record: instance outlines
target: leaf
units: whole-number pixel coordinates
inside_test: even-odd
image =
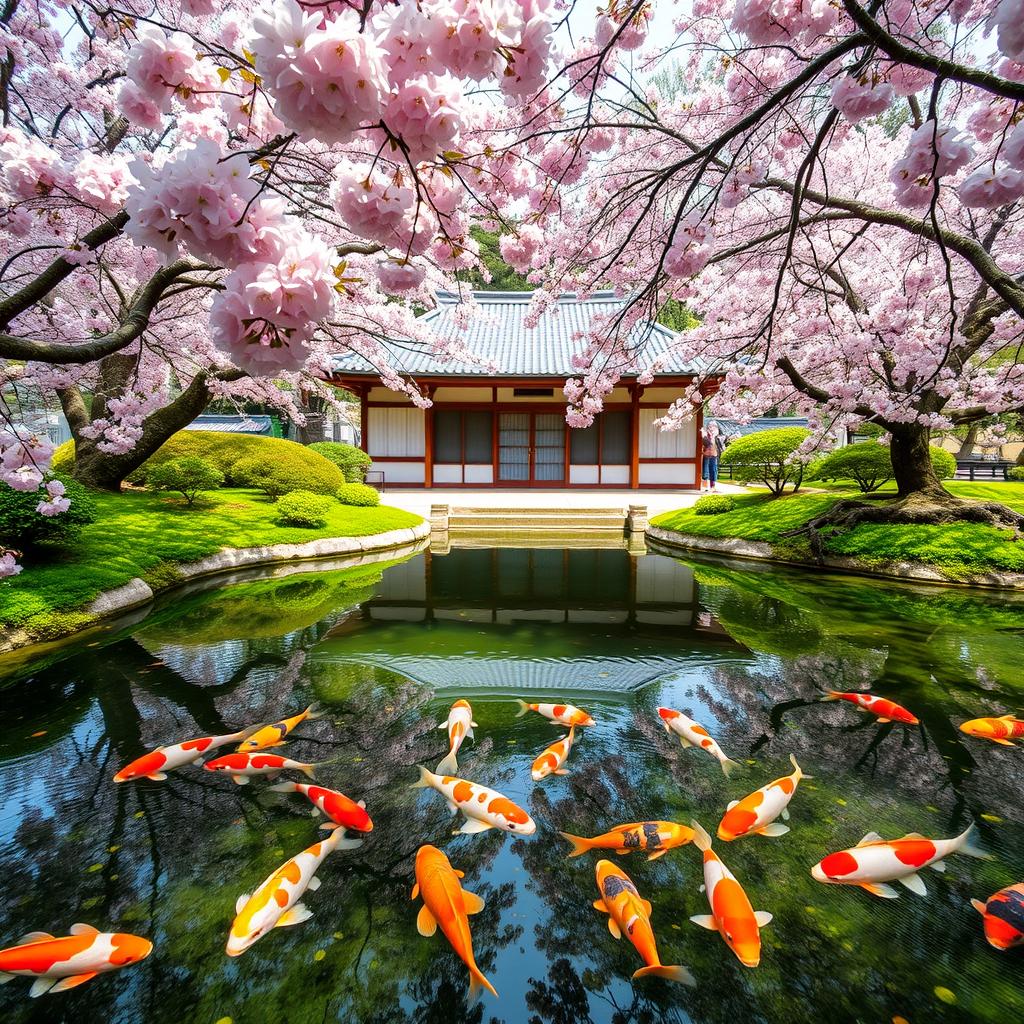
[[[232,72],[230,69],[222,67],[218,67],[217,72],[219,78],[222,83],[226,83],[230,79]]]

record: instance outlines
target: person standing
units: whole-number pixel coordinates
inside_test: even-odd
[[[719,429],[718,424],[711,420],[701,431],[702,465],[701,491],[717,492],[717,485],[719,460],[726,443],[726,439]]]

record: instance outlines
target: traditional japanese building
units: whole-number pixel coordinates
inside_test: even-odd
[[[383,388],[372,366],[355,353],[337,357],[331,380],[358,395],[361,405],[361,443],[387,485],[457,488],[516,487],[561,488],[697,488],[700,474],[700,411],[680,430],[664,432],[654,425],[695,376],[696,368],[681,362],[670,352],[675,333],[659,324],[638,325],[634,332],[643,343],[643,366],[657,366],[652,384],[642,385],[627,375],[606,399],[604,409],[589,429],[571,429],[565,421],[564,381],[576,373],[571,360],[595,316],[614,314],[624,302],[607,291],[584,299],[564,294],[533,328],[524,323],[532,292],[476,292],[481,311],[464,330],[457,324],[455,294],[440,293],[437,308],[425,315],[439,336],[455,338],[490,368],[457,362],[439,362],[429,354],[411,352],[400,366],[434,402],[427,411],[412,406],[406,396]]]

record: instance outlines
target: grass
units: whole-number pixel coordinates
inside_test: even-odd
[[[39,639],[55,638],[89,623],[91,617],[81,609],[101,593],[141,576],[156,589],[180,579],[176,564],[197,560],[225,548],[303,542],[328,537],[364,536],[414,526],[421,520],[417,515],[386,506],[354,507],[333,503],[324,528],[312,529],[284,526],[276,522],[276,507],[257,490],[225,489],[209,493],[204,503],[187,509],[182,500],[140,491],[120,495],[95,493],[99,514],[96,522],[84,528],[72,546],[24,557],[24,572],[0,584],[0,627],[23,627]]]
[[[880,567],[900,560],[935,566],[953,580],[986,571],[1024,572],[1024,543],[1014,542],[1010,531],[965,523],[946,526],[925,526],[865,524],[826,540],[825,548],[829,553],[856,557],[868,566]],[[735,496],[736,508],[731,512],[715,516],[697,516],[690,507],[668,512],[654,518],[651,525],[686,534],[719,538],[734,537],[771,543],[781,557],[798,557],[804,552],[783,534],[797,528],[828,509],[838,499],[859,494],[854,488],[822,494],[796,494],[773,500],[762,493]],[[1024,484],[950,481],[946,488],[961,498],[998,501],[1024,512]]]

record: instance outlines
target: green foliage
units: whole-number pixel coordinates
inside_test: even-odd
[[[355,446],[337,442],[330,442],[324,441],[311,443],[308,448],[326,458],[341,469],[347,482],[362,483],[372,461],[368,454]]]
[[[181,493],[189,506],[193,505],[196,498],[200,493],[218,488],[224,483],[224,474],[206,460],[196,456],[185,456],[173,459],[150,468],[147,475],[147,486],[153,491],[171,491]]]
[[[889,447],[874,441],[867,441],[838,448],[822,459],[808,476],[813,479],[831,480],[840,479],[853,479],[861,492],[872,492],[893,477]]]
[[[51,468],[54,473],[69,473],[73,467],[74,461],[75,444],[74,440],[68,440],[55,448],[51,461]]]
[[[36,511],[37,505],[47,497],[43,491],[21,492],[4,485],[0,486],[0,542],[14,548],[33,548],[43,544],[63,545],[73,541],[82,527],[95,521],[97,512],[92,493],[79,483],[61,473],[52,475],[65,485],[65,496],[72,502],[68,510],[56,516],[43,516]]]
[[[955,455],[937,446],[930,446],[930,456],[933,469],[937,477],[941,480],[954,479],[957,466]]]
[[[1012,481],[1024,482],[1024,465],[1018,465],[1009,469],[1007,473],[1008,479]]]
[[[297,490],[286,494],[279,500],[277,508],[279,521],[289,525],[313,528],[321,527],[325,524],[328,513],[333,502],[331,498],[302,490]]]
[[[802,427],[785,427],[751,433],[737,439],[727,446],[721,457],[721,463],[732,467],[734,479],[744,483],[763,482],[775,496],[781,495],[787,484],[791,484],[793,491],[798,490],[804,476],[804,464],[792,457],[806,438],[810,436],[810,430]]]
[[[342,486],[335,492],[335,496],[342,505],[370,507],[378,505],[380,500],[379,492],[371,486],[359,483],[350,483]]]
[[[331,495],[345,483],[344,475],[339,467],[321,455],[302,446],[285,442],[289,447],[277,453],[262,453],[240,459],[231,466],[230,475],[236,486],[255,487],[274,499],[292,491],[303,490],[319,494]]]
[[[718,515],[733,511],[735,503],[730,495],[709,494],[698,499],[693,506],[694,514],[703,516]]]
[[[658,323],[676,332],[692,329],[698,325],[700,321],[683,303],[676,299],[670,298],[664,303],[659,311],[656,319]]]

